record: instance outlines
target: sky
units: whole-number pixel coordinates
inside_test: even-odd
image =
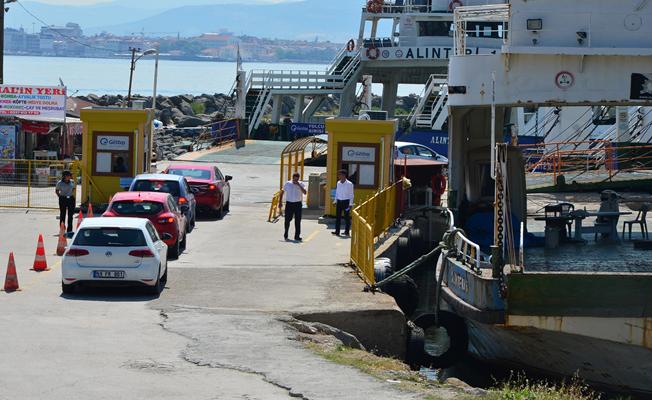
[[[112,2],[115,0],[35,0],[42,3],[58,5],[89,5]],[[210,4],[229,3],[233,4],[268,3],[279,3],[287,0],[202,0],[200,1],[192,1],[192,3],[199,4]],[[151,5],[155,5],[159,0],[141,0],[137,3],[140,5],[146,4]]]

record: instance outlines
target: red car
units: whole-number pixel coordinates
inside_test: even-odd
[[[197,209],[201,212],[207,213],[218,218],[222,217],[224,213],[229,211],[230,201],[230,182],[233,178],[230,176],[222,174],[218,167],[211,165],[189,164],[191,165],[171,165],[162,173],[184,176],[195,195],[196,205]]]
[[[182,251],[185,250],[187,241],[186,229],[187,225],[186,218],[183,213],[178,207],[175,200],[169,193],[155,192],[121,192],[114,195],[103,217],[126,217],[145,218],[150,220],[157,230],[162,239],[168,246],[168,256],[171,258],[178,258]]]

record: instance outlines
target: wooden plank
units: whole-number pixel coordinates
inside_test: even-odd
[[[613,274],[595,273],[591,274],[575,273],[526,273],[509,275],[508,283],[507,313],[511,315],[550,316],[584,316],[607,317],[652,317],[652,274]]]

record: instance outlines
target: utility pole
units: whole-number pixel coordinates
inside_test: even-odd
[[[136,53],[141,51],[140,50],[139,48],[131,48],[130,46],[129,50],[132,52],[131,63],[130,74],[129,85],[127,102],[127,106],[129,107],[131,103],[132,86],[133,76],[135,70],[136,60]]]
[[[4,36],[5,18],[5,14],[10,10],[6,6],[6,4],[15,2],[17,0],[0,0],[0,7],[1,5],[0,14],[0,27],[1,31],[0,38],[0,84],[4,84]]]

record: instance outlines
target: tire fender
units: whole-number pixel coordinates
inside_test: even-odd
[[[464,319],[450,312],[444,311],[439,311],[439,326],[446,330],[450,341],[450,346],[443,354],[436,356],[430,354],[426,352],[424,347],[422,353],[422,366],[433,368],[447,368],[453,366],[463,358],[468,350],[468,344],[469,340],[467,327]],[[424,330],[424,337],[426,329],[436,326],[436,314],[431,313],[421,315],[414,320],[414,324]]]

